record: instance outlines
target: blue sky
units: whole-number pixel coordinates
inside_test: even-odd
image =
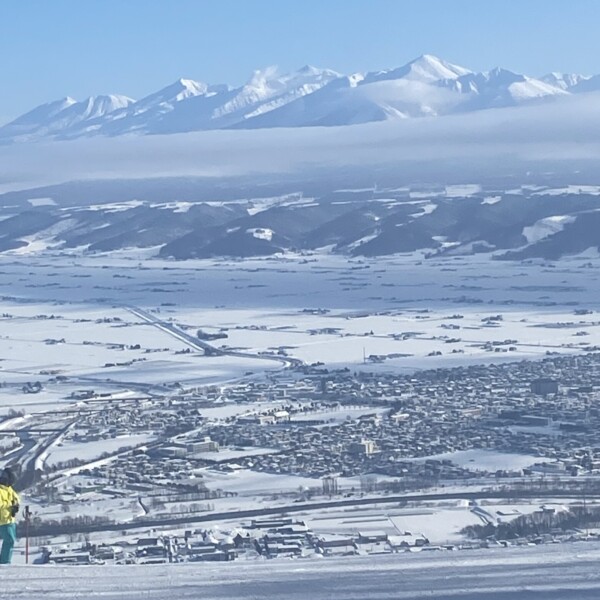
[[[595,0],[100,0],[15,0],[0,2],[0,78],[3,92],[0,96],[0,123],[41,103],[68,95],[79,99],[99,93],[120,93],[139,98],[183,76],[212,83],[242,84],[254,69],[276,64],[283,72],[308,64],[326,66],[342,72],[366,71],[398,66],[425,52],[470,68],[482,70],[500,66],[538,76],[551,70],[600,73],[600,39],[596,32],[600,19],[600,3]]]

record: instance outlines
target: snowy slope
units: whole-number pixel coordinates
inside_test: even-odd
[[[129,107],[123,116],[143,114],[153,110],[163,111],[165,112],[173,109],[177,103],[190,98],[206,94],[210,88],[207,84],[188,79],[178,79],[177,81],[162,89],[141,99],[133,105]]]
[[[335,71],[306,66],[296,72],[279,77],[276,72],[270,69],[256,72],[247,84],[238,90],[233,98],[227,102],[214,113],[215,120],[233,120],[237,121],[240,117],[244,119],[267,112],[294,99],[314,92],[333,79],[340,76]]]
[[[469,99],[462,108],[474,110],[478,109],[504,107],[546,97],[567,95],[566,91],[560,87],[527,76],[503,69],[497,68],[491,71],[482,73],[472,73],[450,80],[443,81],[438,84],[465,95]]]
[[[179,103],[194,97],[206,95],[210,89],[207,84],[188,79],[179,79],[166,87],[141,99],[136,102],[110,114],[102,121],[98,123],[99,130],[103,133],[111,135],[135,131],[146,128],[148,123],[174,110]],[[80,131],[75,133],[84,133]]]
[[[521,600],[525,599],[554,600],[591,600],[600,597],[600,574],[597,568],[600,552],[595,542],[472,551],[404,553],[384,556],[327,558],[319,560],[292,560],[288,559],[217,564],[185,564],[76,567],[40,566],[10,566],[10,576],[3,578],[2,587],[6,598],[64,600],[84,599],[123,600],[139,599],[160,600],[167,598],[217,600],[303,600],[310,599],[347,600],[487,600]]]
[[[471,73],[468,69],[449,63],[431,55],[424,55],[401,67],[362,75],[358,74],[337,78],[315,93],[297,100],[266,116],[256,118],[245,123],[241,127],[336,126],[387,120],[436,115],[449,113],[461,102],[461,98],[436,87],[440,81],[453,79]]]
[[[32,205],[30,200],[35,192],[28,190],[0,197],[0,233],[0,252],[43,253],[48,249],[59,249],[70,252],[106,252],[137,248],[150,249],[161,256],[179,259],[218,257],[251,257],[328,248],[329,252],[362,256],[383,256],[401,253],[455,253],[496,252],[499,258],[559,258],[599,247],[597,232],[600,225],[597,188],[523,190],[518,194],[497,191],[491,203],[488,192],[463,186],[462,190],[450,188],[442,194],[426,194],[418,200],[397,189],[380,190],[378,198],[371,189],[363,195],[330,192],[301,201],[290,202],[287,195],[257,201],[242,199],[220,203],[193,201],[198,189],[187,182],[178,193],[187,193],[188,202],[154,202],[143,199],[150,189],[154,195],[172,194],[168,186],[157,189],[154,179],[147,188],[135,188],[125,181],[121,193],[128,194],[121,202],[88,204],[93,187],[83,185],[65,207],[58,195],[53,204]],[[118,188],[99,188],[98,195],[103,198],[107,190]]]
[[[569,95],[562,89],[526,76],[500,69],[484,73],[472,73],[465,69],[444,63],[432,62],[432,57],[426,57],[400,69],[369,74],[363,78],[359,75],[336,79],[314,94],[300,99],[266,115],[244,123],[241,127],[276,127],[345,125],[392,119],[447,115],[459,112],[511,106],[550,97]]]
[[[387,120],[391,118],[407,118],[415,115],[420,104],[419,100],[401,83],[390,81],[360,87],[362,76],[354,75],[337,78],[313,94],[300,98],[267,114],[257,115],[236,126],[242,128],[295,127],[348,125]],[[410,100],[411,96],[415,100],[413,109]],[[403,91],[408,92],[404,96]]]
[[[544,82],[556,87],[558,87],[564,90],[568,90],[581,83],[591,78],[580,74],[553,72],[539,78]]]
[[[595,75],[595,76],[584,79],[580,81],[575,85],[570,88],[570,91],[574,93],[581,93],[599,91],[600,89],[600,75]]]
[[[0,137],[15,138],[33,133],[48,124],[54,121],[70,107],[78,103],[72,97],[65,97],[65,98],[41,105],[26,113],[0,129]]]
[[[78,102],[68,97],[62,100],[43,105],[31,111],[0,129],[0,139],[21,139],[30,140],[54,134],[63,134],[76,127],[85,130],[86,126],[110,114],[134,103],[133,99],[120,95],[102,95],[100,96],[90,97],[83,101]]]
[[[170,133],[209,129],[223,128],[260,114],[266,113],[295,99],[312,93],[339,75],[333,71],[307,66],[294,73],[279,75],[275,69],[256,71],[247,83],[236,89],[225,85],[211,86],[190,80],[181,79],[164,89],[143,99],[124,110],[110,115],[100,127],[99,133],[115,135],[139,131],[146,133]]]

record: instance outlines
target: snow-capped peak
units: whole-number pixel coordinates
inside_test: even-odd
[[[73,98],[67,97],[38,107],[0,129],[0,138],[8,137],[25,140],[56,133],[62,133],[75,126],[79,126],[85,122],[101,118],[121,109],[125,108],[136,101],[125,96],[113,95],[92,96],[81,102],[76,102]]]
[[[82,102],[71,105],[74,107],[80,105],[82,110],[78,111],[83,119],[90,119],[97,118],[127,107],[136,101],[124,95],[100,95],[90,97]]]
[[[333,70],[329,69],[316,67],[312,65],[305,65],[295,72],[300,76],[306,77],[321,78],[326,77],[331,78],[335,78],[341,76],[341,74]]]
[[[471,98],[464,107],[468,110],[506,106],[511,106],[518,103],[547,97],[564,95],[568,93],[558,87],[534,78],[502,68],[497,67],[489,71],[478,73],[471,73],[455,79],[439,81],[438,85],[460,93]]]
[[[369,82],[396,79],[404,79],[428,83],[435,82],[441,80],[454,79],[472,73],[469,69],[447,62],[433,55],[428,54],[424,54],[401,67],[367,74],[364,81]]]
[[[341,74],[329,69],[323,69],[316,67],[307,65],[296,71],[280,76],[279,80],[287,89],[296,88],[303,86],[309,86],[309,91],[313,91],[325,84],[341,76]]]
[[[174,86],[179,86],[180,90],[176,97],[177,101],[188,97],[200,95],[205,94],[208,86],[204,83],[195,81],[191,79],[180,78],[175,82]]]
[[[541,78],[541,81],[562,89],[566,90],[590,79],[591,77],[579,74],[555,72],[551,72]]]
[[[425,54],[405,65],[408,74],[404,77],[416,78],[423,80],[428,80],[453,79],[467,74],[471,72],[469,69],[447,62],[433,55]]]
[[[300,68],[297,72],[299,73],[313,75],[318,75],[322,70],[312,65],[307,64]]]
[[[53,102],[48,103],[41,106],[51,107],[57,111],[63,110],[76,103],[77,102],[73,97],[67,96],[63,98]]]
[[[184,100],[188,98],[205,94],[208,88],[207,84],[190,79],[180,78],[171,84],[160,90],[141,99],[136,105],[136,111],[144,110],[151,106],[165,103],[170,104]]]
[[[296,99],[312,93],[316,91],[333,80],[339,78],[340,74],[334,71],[306,65],[297,71],[281,75],[276,66],[271,66],[264,69],[255,71],[247,84],[238,89],[234,96],[213,113],[213,119],[232,118],[228,115],[241,114],[243,119],[251,118],[278,108]]]
[[[517,81],[523,81],[526,79],[524,75],[501,67],[496,67],[488,71],[481,74],[489,81],[495,81],[505,83],[511,83]]]
[[[70,96],[67,96],[63,98],[43,104],[26,113],[11,123],[14,124],[24,124],[30,122],[34,122],[39,119],[46,119],[51,118],[78,102]]]

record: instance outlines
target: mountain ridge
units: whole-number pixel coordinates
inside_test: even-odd
[[[130,134],[165,134],[218,129],[248,129],[282,127],[336,126],[409,118],[434,117],[534,102],[550,101],[569,95],[600,89],[600,75],[592,77],[554,72],[539,78],[499,68],[483,72],[476,72],[429,54],[425,54],[399,67],[364,73],[342,74],[332,70],[307,65],[290,73],[280,74],[274,67],[255,71],[245,84],[235,87],[224,84],[210,85],[203,82],[182,78],[138,100],[120,95],[98,95],[79,102],[68,96],[36,107],[0,128],[0,143],[7,144],[45,139],[73,139],[98,135],[115,136]]]
[[[459,256],[486,253],[498,260],[556,260],[564,256],[597,256],[600,252],[600,242],[598,238],[600,186],[568,186],[564,188],[524,185],[517,189],[504,190],[476,185],[451,186],[332,191],[309,197],[297,192],[279,196],[249,198],[243,191],[228,201],[180,201],[122,200],[97,204],[74,203],[62,206],[48,199],[40,205],[27,199],[30,194],[0,198],[0,253],[19,254],[65,254],[76,257],[82,254],[139,250],[167,259],[270,256],[292,254],[330,253],[358,257],[370,257],[412,254],[417,259]]]

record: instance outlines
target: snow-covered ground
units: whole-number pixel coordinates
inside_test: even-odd
[[[340,534],[353,535],[375,531],[381,531],[391,536],[419,536],[427,538],[433,545],[466,542],[466,537],[459,532],[467,526],[481,524],[481,519],[471,511],[467,501],[454,501],[436,505],[422,505],[410,508],[387,507],[358,507],[313,513],[306,519],[310,527],[317,534]],[[539,505],[533,505],[532,510],[539,509]],[[507,513],[511,507],[506,507]]]
[[[118,600],[179,598],[193,600],[276,600],[366,600],[576,600],[597,600],[600,596],[600,573],[597,567],[600,557],[598,543],[584,542],[575,544],[456,552],[407,554],[403,553],[383,556],[330,558],[312,561],[281,559],[223,564],[195,564],[136,566],[59,567],[55,566],[11,566],[3,578],[1,591],[6,598],[72,600],[89,599]]]
[[[298,488],[322,488],[322,480],[304,477],[272,474],[252,471],[247,469],[236,471],[232,473],[224,473],[208,469],[201,469],[197,474],[202,476],[209,489],[219,489],[229,492],[236,492],[242,495],[254,495],[268,493],[284,493],[298,490]]]
[[[543,507],[551,507],[557,510],[566,510],[564,503],[536,500],[528,502],[512,503],[493,500],[478,502],[476,508],[467,499],[455,500],[422,502],[404,506],[391,504],[325,509],[317,511],[307,512],[303,518],[317,535],[354,535],[372,532],[384,532],[389,536],[401,536],[409,538],[424,537],[433,545],[468,544],[470,540],[461,531],[468,526],[482,524],[480,514],[484,514],[492,522],[502,521],[507,522],[525,514],[541,511]]]
[[[118,436],[114,438],[102,439],[94,441],[88,441],[84,442],[71,440],[54,446],[49,450],[45,464],[51,466],[74,459],[85,460],[83,461],[90,462],[99,457],[105,453],[113,453],[125,449],[134,447],[152,440],[152,436],[144,434],[139,434],[135,435]]]
[[[13,380],[27,380],[43,371],[55,371],[74,377],[150,383],[213,383],[278,365],[239,357],[198,358],[197,354],[175,354],[186,350],[186,344],[129,313],[121,306],[129,304],[160,311],[156,314],[195,335],[197,329],[228,335],[213,344],[254,353],[281,351],[308,363],[323,362],[328,366],[404,372],[424,368],[544,357],[549,352],[573,353],[600,344],[600,321],[595,313],[578,314],[574,312],[600,309],[599,267],[578,257],[552,266],[531,263],[509,264],[478,257],[462,257],[422,262],[414,256],[357,260],[328,255],[240,261],[193,260],[180,263],[152,259],[140,270],[138,261],[117,256],[83,258],[65,268],[66,258],[51,265],[35,257],[27,264],[31,277],[17,277],[24,267],[19,257],[0,258],[0,287],[12,295],[2,303],[3,311],[14,317],[2,320],[0,373],[10,373]],[[42,314],[62,317],[58,319],[39,319]],[[485,320],[498,315],[502,318],[490,323]]]
[[[0,340],[0,372],[14,382],[44,380],[49,376],[61,375],[73,379],[103,381],[125,381],[147,384],[190,383],[205,384],[234,378],[254,369],[262,371],[273,365],[257,360],[226,357],[202,357],[198,352],[184,354],[190,347],[183,342],[160,331],[119,307],[98,308],[92,305],[66,305],[56,306],[50,303],[26,303],[2,302],[2,311],[11,316],[2,318],[2,334]],[[15,397],[12,393],[12,408],[16,408]],[[27,402],[36,401],[34,397],[22,399]]]
[[[499,470],[514,471],[519,471],[536,463],[549,461],[537,456],[514,453],[509,453],[486,450],[466,450],[434,455],[423,458],[418,458],[413,460],[423,461],[432,459],[439,460],[449,460],[462,467],[472,470],[494,472]]]

